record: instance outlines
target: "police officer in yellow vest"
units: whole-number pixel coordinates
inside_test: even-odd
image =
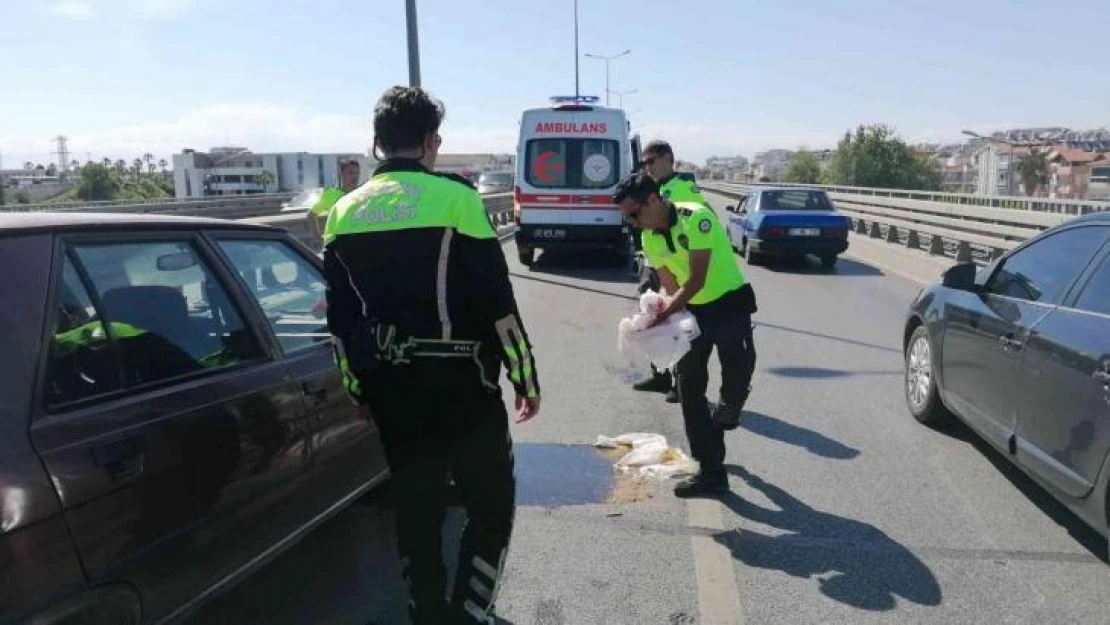
[[[325,229],[324,265],[327,282],[327,320],[353,400],[366,407],[380,430],[397,499],[397,541],[410,591],[410,615],[414,625],[491,623],[515,509],[512,443],[498,377],[502,364],[516,393],[516,422],[531,420],[540,408],[540,391],[531,344],[520,317],[497,233],[478,193],[466,178],[433,172],[441,141],[439,130],[444,114],[443,105],[418,87],[392,87],[382,95],[374,111],[374,151],[382,160],[367,183],[340,199],[331,210]],[[442,557],[442,526],[445,516],[446,473],[451,472],[469,517],[460,548],[454,595],[447,601]]]
[[[708,206],[708,202],[700,193],[695,181],[675,171],[675,157],[671,145],[663,140],[654,140],[645,147],[641,161],[647,174],[653,178],[658,186],[662,197],[673,202],[696,202]],[[672,404],[678,401],[677,392],[673,384],[670,372],[666,371],[659,372],[652,364],[652,377],[634,385],[634,389],[641,391],[666,393],[666,400]],[[648,268],[648,281],[640,287],[641,293],[649,289],[659,291],[659,276],[654,268]]]
[[[642,229],[644,253],[658,272],[662,288],[671,301],[656,323],[684,308],[695,316],[701,332],[688,353],[676,366],[675,377],[684,421],[693,457],[700,463],[700,473],[676,485],[675,492],[680,498],[728,491],[728,480],[724,465],[725,454],[724,431],[734,429],[739,425],[741,412],[748,397],[755,361],[751,316],[756,310],[754,290],[744,277],[723,227],[713,210],[706,205],[688,202],[673,202],[662,197],[658,185],[648,174],[637,173],[621,181],[613,197],[628,222]],[[723,373],[719,404],[711,411],[706,395],[708,380],[708,359],[715,346]]]
[[[358,187],[361,170],[360,162],[354,158],[345,158],[339,162],[339,186],[328,186],[323,189],[315,205],[310,209],[307,217],[309,221],[311,231],[315,237],[322,237],[325,224],[329,213],[333,206],[344,196]]]

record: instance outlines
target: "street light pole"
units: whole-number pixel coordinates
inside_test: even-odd
[[[631,53],[631,49],[628,49],[616,55],[608,56],[598,55],[590,53],[586,53],[584,56],[597,60],[605,61],[605,72],[606,78],[605,82],[606,98],[606,106],[610,106],[610,62],[618,58],[622,57]]]
[[[623,97],[626,95],[632,95],[637,93],[639,89],[633,89],[626,91],[612,91],[612,93],[617,95],[619,99],[618,102],[618,108],[623,109]]]
[[[580,95],[579,66],[579,35],[578,12],[578,0],[574,0],[574,47],[575,69],[575,97],[577,102]]]
[[[410,87],[419,87],[421,82],[416,8],[416,0],[406,0],[406,14],[408,46],[409,84]]]

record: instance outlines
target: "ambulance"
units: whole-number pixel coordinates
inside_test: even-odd
[[[621,211],[610,201],[617,183],[637,167],[640,153],[639,137],[632,135],[630,122],[623,110],[597,106],[597,96],[556,96],[548,107],[527,109],[522,113],[517,153],[514,193],[515,240],[521,264],[531,267],[538,251],[556,248],[595,248],[612,250],[632,266],[636,262],[630,229],[623,221]]]

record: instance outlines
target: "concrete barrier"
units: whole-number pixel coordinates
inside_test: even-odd
[[[232,219],[277,213],[281,208],[282,204],[293,197],[293,193],[281,193],[201,198],[145,200],[138,201],[76,202],[30,204],[22,205],[10,203],[4,206],[4,210],[16,212],[92,211],[103,212],[138,213],[153,213],[198,216],[207,216]]]
[[[320,250],[322,246],[322,241],[312,233],[309,227],[306,212],[288,212],[271,215],[240,218],[242,221],[278,227],[288,230],[297,238],[314,250]],[[495,228],[500,234],[511,227],[513,223],[513,196],[509,193],[484,195],[483,199],[486,209]]]

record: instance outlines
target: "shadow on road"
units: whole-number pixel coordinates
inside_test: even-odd
[[[803,257],[792,257],[778,258],[770,257],[764,260],[763,267],[773,272],[780,273],[809,274],[822,274],[849,277],[869,277],[884,276],[885,274],[881,269],[858,261],[840,258],[832,269],[826,269],[820,266],[816,258],[809,256]]]
[[[792,424],[758,412],[745,411],[741,423],[741,427],[761,436],[803,448],[812,453],[825,458],[840,460],[849,460],[858,457],[861,451],[843,444],[816,431]]]
[[[1107,540],[1061,503],[1001,453],[980,437],[964,423],[958,419],[951,419],[948,424],[932,428],[938,432],[971,445],[987,458],[1006,479],[1047,516],[1064,529],[1087,551],[1104,562],[1110,563]]]
[[[619,293],[577,285],[572,283],[563,282],[553,278],[547,278],[540,275],[510,271],[509,275],[513,278],[542,283],[574,290],[636,302],[641,301],[638,296]]]
[[[808,379],[826,379],[853,376],[867,375],[876,376],[902,376],[903,372],[899,370],[886,370],[882,371],[874,370],[841,370],[813,367],[778,367],[767,369],[767,372],[777,376]]]
[[[756,319],[756,328],[767,328],[819,338],[852,345],[884,351],[901,355],[903,351],[898,348],[842,337],[834,335],[784,326],[766,322]]]
[[[636,282],[636,278],[629,270],[627,264],[614,254],[603,250],[556,250],[542,251],[531,269],[531,273],[580,279],[602,282],[632,284]]]
[[[822,594],[839,602],[864,610],[883,611],[896,609],[898,597],[923,606],[938,606],[942,599],[942,591],[932,571],[908,549],[873,526],[862,522],[815,510],[786,492],[737,466],[729,466],[729,472],[740,477],[769,498],[780,510],[766,509],[730,493],[721,501],[740,516],[789,533],[778,535],[765,535],[743,529],[717,534],[714,539],[729,548],[736,559],[752,567],[781,571],[795,577],[816,579]]]

